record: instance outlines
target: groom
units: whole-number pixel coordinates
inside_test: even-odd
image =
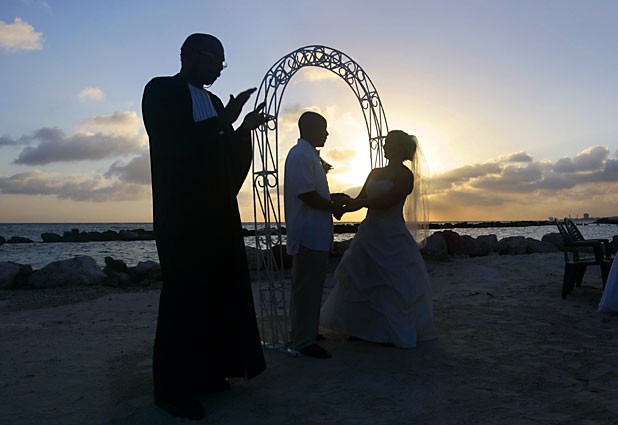
[[[290,149],[285,162],[284,189],[284,201],[287,236],[286,252],[293,257],[290,309],[291,327],[291,348],[311,357],[325,359],[332,355],[317,343],[320,309],[330,250],[333,242],[333,230],[332,213],[339,217],[344,213],[341,203],[332,201],[325,170],[317,149],[323,147],[328,136],[326,119],[318,113],[308,111],[301,115],[298,122],[300,134],[297,144]]]

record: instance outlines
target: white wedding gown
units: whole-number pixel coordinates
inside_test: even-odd
[[[600,313],[618,313],[618,265],[615,259],[611,267],[599,305],[598,309]]]
[[[428,273],[418,246],[406,226],[402,213],[403,203],[387,209],[369,209],[353,240],[343,256],[334,274],[337,283],[322,306],[320,323],[323,328],[377,343],[390,343],[403,348],[415,347],[418,342],[438,338],[433,323],[432,295]],[[392,182],[388,180],[369,180],[366,189],[369,198],[389,189]]]

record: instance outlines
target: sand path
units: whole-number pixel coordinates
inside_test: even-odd
[[[232,380],[232,391],[203,398],[208,414],[202,424],[511,424],[618,424],[618,317],[601,319],[598,314],[600,271],[590,268],[582,288],[576,288],[565,301],[560,296],[563,262],[562,253],[518,256],[497,256],[427,262],[434,288],[434,316],[440,339],[406,350],[350,340],[328,332],[324,346],[334,354],[331,360],[319,360],[266,349],[267,371],[250,381]],[[175,424],[196,422],[174,418],[156,408],[152,400],[151,355],[158,300],[158,290],[124,293],[107,292],[73,299],[95,298],[63,305],[58,299],[76,292],[68,289],[47,296],[13,291],[0,292],[0,424],[38,425],[69,424]],[[45,302],[59,305],[41,308]]]

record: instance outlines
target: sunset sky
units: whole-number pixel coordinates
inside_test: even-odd
[[[607,0],[483,0],[311,1],[263,0],[258,2],[221,0],[143,1],[72,1],[2,0],[0,8],[0,223],[39,222],[148,222],[152,221],[148,141],[142,123],[140,104],[144,85],[154,76],[175,74],[180,70],[179,47],[189,33],[200,32],[215,34],[224,44],[228,66],[211,89],[225,102],[230,95],[260,84],[266,73],[277,60],[300,47],[317,44],[343,51],[362,67],[377,89],[391,129],[401,129],[418,136],[430,171],[429,190],[430,219],[434,221],[544,219],[550,216],[617,216],[618,208],[618,2]],[[369,149],[364,120],[358,101],[346,83],[326,70],[305,67],[286,87],[279,119],[280,162],[298,137],[296,123],[302,110],[318,110],[327,118],[330,135],[321,155],[335,167],[329,174],[330,191],[356,195],[369,170]],[[239,197],[243,221],[253,221],[253,196],[250,177]],[[362,220],[362,214],[344,216],[344,221]],[[255,94],[245,111],[255,103]]]

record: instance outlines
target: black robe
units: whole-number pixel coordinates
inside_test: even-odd
[[[149,140],[153,197],[154,231],[163,278],[154,348],[153,363],[155,395],[163,397],[175,397],[192,391],[207,380],[225,377],[254,377],[266,368],[257,325],[240,217],[236,197],[250,169],[252,154],[250,133],[235,132],[230,125],[223,125],[217,117],[194,123],[191,95],[185,79],[177,75],[172,77],[156,77],[145,86],[142,102],[142,113]],[[220,114],[224,107],[218,96],[208,93],[216,109]]]

